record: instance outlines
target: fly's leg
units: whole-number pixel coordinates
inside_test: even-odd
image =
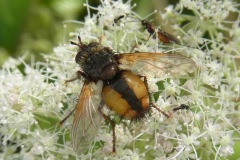
[[[163,111],[153,103],[152,104],[151,100],[148,101],[150,101],[149,106],[154,108],[160,112],[162,114],[168,118],[170,118],[170,116],[166,113]],[[150,95],[148,87],[147,78],[144,76],[139,76],[144,78],[145,87],[146,86],[148,91],[149,97]]]
[[[74,109],[69,113],[68,114],[65,118],[60,121],[59,124],[61,125],[68,119],[70,115],[73,115],[71,114],[75,111],[76,107],[74,107]]]
[[[83,72],[79,70],[79,71],[76,72],[76,77],[73,78],[68,80],[65,80],[64,85],[67,85],[67,83],[72,82],[81,78],[82,77],[86,77],[86,74]]]
[[[105,120],[106,120],[111,124],[112,128],[113,132],[112,130],[113,134],[113,138],[112,141],[113,145],[112,152],[115,153],[116,151],[116,140],[115,125],[116,125],[114,121],[107,115],[104,113],[103,113],[102,109],[103,107],[102,106],[98,108],[99,112],[101,113]]]
[[[64,85],[67,85],[67,83],[74,81],[78,79],[80,79],[80,77],[85,76],[86,76],[85,73],[84,73],[81,71],[77,71],[76,74],[77,76],[75,78],[67,80],[65,80]],[[71,114],[75,111],[76,107],[74,107],[74,109],[63,119],[58,123],[61,125],[68,119],[70,115],[73,115]]]
[[[159,108],[153,103],[148,104],[151,106],[149,107],[152,107],[159,111],[161,113],[168,118],[170,118],[170,116]]]

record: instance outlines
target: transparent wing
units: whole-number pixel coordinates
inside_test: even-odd
[[[123,70],[130,70],[136,74],[149,77],[159,77],[159,78],[168,76],[170,74],[176,76],[180,76],[184,75],[189,72],[190,73],[194,71],[197,68],[195,62],[191,59],[181,55],[175,54],[158,53],[154,53],[142,52],[143,53],[138,53],[120,54],[116,55],[118,59],[119,64],[119,68]]]
[[[92,82],[85,82],[81,91],[77,104],[74,117],[72,131],[72,143],[73,149],[77,152],[81,152],[83,153],[88,150],[90,145],[94,139],[95,136],[98,130],[101,125],[103,118],[99,111],[98,112],[98,107],[99,107],[104,104],[101,97],[102,85],[102,81],[100,81],[96,84]]]
[[[172,42],[177,44],[181,44],[182,43],[178,40],[180,39],[178,39],[174,36],[173,35],[162,30],[158,29],[157,35],[158,33],[158,39],[164,43],[168,43]]]

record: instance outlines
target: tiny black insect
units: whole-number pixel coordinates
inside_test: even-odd
[[[181,110],[184,109],[188,110],[190,107],[188,105],[182,104],[180,106],[173,109],[173,111]]]

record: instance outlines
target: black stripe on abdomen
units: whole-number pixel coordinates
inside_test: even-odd
[[[131,109],[137,111],[137,112],[143,110],[142,104],[140,100],[137,98],[133,90],[129,86],[126,81],[123,77],[117,77],[119,78],[114,79],[109,82],[109,84],[112,88],[113,89],[118,92],[118,93],[122,95],[122,98],[126,100],[131,107]]]

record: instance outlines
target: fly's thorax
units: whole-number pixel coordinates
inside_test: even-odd
[[[117,62],[111,49],[107,47],[105,47],[96,42],[93,42],[87,45],[83,45],[78,52],[75,59],[76,61],[80,66],[87,77],[88,78],[95,81],[100,80],[105,80],[113,78],[118,69],[117,64]]]
[[[146,29],[147,29],[147,31],[151,34],[153,34],[155,32],[155,28],[148,22],[144,20],[141,21],[143,27]]]

